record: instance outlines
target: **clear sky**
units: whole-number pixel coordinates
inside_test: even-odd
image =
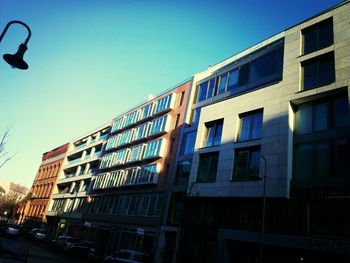
[[[306,0],[280,1],[264,0],[199,1],[183,0],[169,1],[73,0],[48,1],[40,0],[0,0],[0,33],[10,20],[20,20],[28,24],[32,30],[32,35],[25,58],[29,65],[29,70],[25,71],[11,69],[2,59],[2,54],[15,52],[18,46],[27,36],[26,30],[19,25],[13,25],[0,44],[0,134],[10,125],[11,131],[6,150],[17,155],[0,170],[0,178],[10,180],[30,187],[40,164],[43,153],[70,141],[107,122],[120,113],[145,100],[149,94],[156,94],[186,79],[195,73],[206,69],[208,65],[216,63],[342,1],[339,0]]]

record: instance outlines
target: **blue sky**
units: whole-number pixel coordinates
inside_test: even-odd
[[[28,24],[33,32],[25,58],[29,65],[29,71],[12,70],[1,58],[0,65],[0,133],[11,125],[11,131],[6,150],[17,155],[0,170],[0,178],[30,186],[36,174],[43,153],[63,144],[109,121],[120,113],[146,99],[149,94],[156,94],[202,70],[234,54],[340,2],[339,0],[324,0],[266,1],[251,0],[223,1],[192,1],[188,0],[166,1],[107,1],[79,0],[43,1],[0,0],[0,31],[10,20],[20,20]],[[18,46],[26,37],[26,30],[18,25],[13,25],[0,44],[0,54],[16,52]]]

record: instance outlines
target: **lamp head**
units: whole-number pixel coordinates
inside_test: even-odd
[[[28,47],[24,44],[20,44],[20,45],[17,52],[15,54],[11,55],[12,54],[7,54],[3,55],[4,60],[8,63],[11,67],[20,69],[24,70],[28,69],[28,65],[23,59],[24,53],[26,52],[27,48]]]

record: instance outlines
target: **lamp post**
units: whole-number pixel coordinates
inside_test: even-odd
[[[258,156],[264,161],[264,173],[261,179],[263,180],[263,192],[262,211],[262,219],[261,228],[260,247],[259,262],[262,263],[263,261],[263,255],[264,241],[265,223],[265,219],[266,201],[266,182],[267,178],[266,173],[267,162],[265,157],[262,155]]]
[[[20,44],[18,50],[15,54],[7,54],[3,55],[3,59],[13,68],[16,68],[24,70],[28,69],[28,65],[23,59],[24,53],[26,52],[27,48],[27,44],[31,36],[31,31],[28,25],[21,21],[15,20],[13,20],[8,23],[3,30],[0,36],[0,43],[9,28],[12,24],[19,24],[23,26],[27,29],[28,33],[28,35],[24,43]]]

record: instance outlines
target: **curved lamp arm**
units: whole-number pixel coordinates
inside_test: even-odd
[[[24,43],[26,46],[31,36],[31,31],[28,25],[21,21],[15,20],[12,21],[10,21],[5,27],[3,31],[0,36],[0,42],[1,42],[9,27],[13,24],[20,24],[24,26],[27,30],[28,31],[28,35]]]

